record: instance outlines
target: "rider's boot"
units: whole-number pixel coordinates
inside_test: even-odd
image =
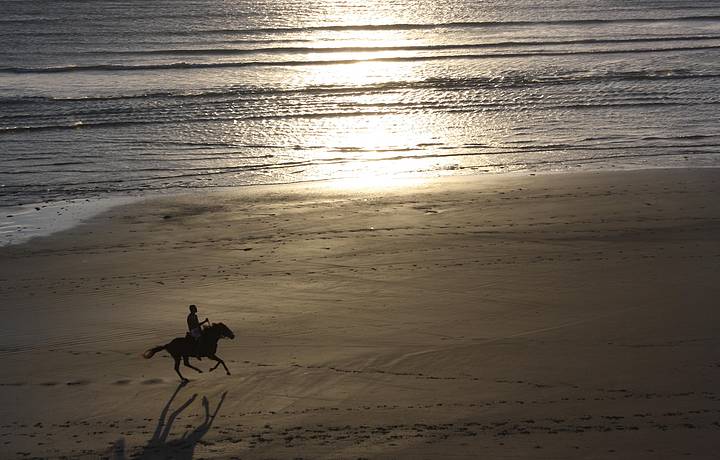
[[[200,341],[198,340],[196,340],[195,347],[195,357],[200,361],[202,360],[201,356],[200,347]]]

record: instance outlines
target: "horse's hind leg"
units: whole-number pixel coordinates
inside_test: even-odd
[[[193,366],[189,363],[189,358],[188,356],[184,356],[182,359],[185,366],[195,370],[199,373],[202,373],[202,370]]]
[[[180,373],[179,368],[181,358],[179,357],[173,356],[175,363],[174,368],[176,372],[180,377],[182,382],[188,382],[189,380],[187,379]]]
[[[226,375],[231,375],[228,369],[223,360],[216,355],[209,356],[209,358],[219,362],[214,367],[210,369],[211,371],[217,368],[219,364],[223,364],[222,365],[226,371]]]

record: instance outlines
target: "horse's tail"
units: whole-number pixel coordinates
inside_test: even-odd
[[[143,353],[143,357],[146,359],[150,359],[151,358],[158,352],[164,349],[165,349],[165,345],[160,345],[162,346],[157,346],[147,350]]]

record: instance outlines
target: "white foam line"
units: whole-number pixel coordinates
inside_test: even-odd
[[[5,246],[24,243],[35,237],[47,236],[60,231],[66,230],[113,207],[139,200],[139,197],[107,197],[103,198],[65,200],[63,201],[39,203],[8,207],[0,207],[0,246]]]

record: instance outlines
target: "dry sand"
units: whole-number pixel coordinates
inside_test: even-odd
[[[0,250],[1,335],[0,458],[107,456],[111,458],[582,458],[642,459],[717,458],[720,453],[720,337],[718,330],[720,282],[720,170],[678,170],[524,176],[471,177],[369,192],[317,187],[243,189],[158,199],[118,208],[70,230]],[[146,361],[140,353],[183,333],[188,303],[198,303],[200,316],[227,323],[238,337],[220,342],[219,352],[233,373],[182,371],[192,382],[181,387],[165,351]],[[205,359],[196,365],[207,370],[212,363]]]

